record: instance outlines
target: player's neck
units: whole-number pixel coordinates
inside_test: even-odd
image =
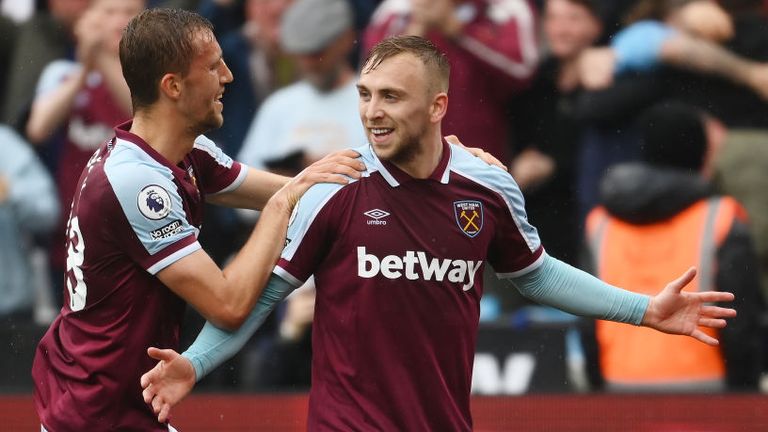
[[[180,125],[176,125],[171,121],[165,120],[160,122],[155,119],[169,119],[173,116],[163,116],[153,112],[147,111],[140,111],[135,114],[130,130],[130,132],[142,138],[147,144],[173,164],[177,164],[192,150],[196,136]]]
[[[418,151],[409,161],[403,162],[392,162],[400,169],[412,177],[418,179],[425,179],[430,177],[438,166],[443,155],[443,146],[442,139],[439,132],[433,136],[425,137],[420,143]]]

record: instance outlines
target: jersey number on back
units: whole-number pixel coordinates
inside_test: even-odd
[[[85,306],[87,291],[87,287],[84,281],[81,267],[84,260],[84,252],[85,246],[79,226],[79,222],[77,216],[70,219],[67,236],[66,283],[70,299],[69,306],[72,311],[77,311],[82,310]]]

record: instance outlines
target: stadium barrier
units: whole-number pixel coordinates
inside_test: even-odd
[[[471,401],[476,432],[594,432],[605,431],[628,432],[749,432],[768,431],[768,396],[753,394],[735,395],[549,395],[510,397],[475,396]],[[306,394],[270,395],[196,394],[188,398],[173,411],[172,424],[181,432],[222,432],[254,431],[285,432],[305,430],[308,398]],[[0,396],[0,430],[10,432],[39,431],[39,423],[33,407],[31,395]]]

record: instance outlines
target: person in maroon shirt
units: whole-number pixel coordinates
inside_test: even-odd
[[[139,375],[154,363],[145,353],[149,346],[177,347],[185,300],[210,321],[229,329],[239,326],[255,303],[281,250],[291,209],[308,186],[320,181],[347,183],[363,167],[352,150],[324,158],[292,180],[269,173],[253,170],[230,159],[201,133],[221,126],[223,121],[221,97],[232,76],[224,61],[208,20],[184,10],[154,9],[142,12],[130,21],[119,44],[122,71],[131,92],[134,120],[116,128],[115,135],[92,155],[80,177],[67,222],[66,265],[64,306],[40,342],[33,361],[34,401],[44,431],[172,430],[169,425],[157,422],[151,408],[141,401]],[[204,202],[263,210],[259,223],[238,256],[222,271],[202,249],[198,241]]]
[[[388,37],[402,34],[423,36],[432,42],[447,55],[451,62],[450,90],[451,106],[443,122],[443,133],[458,135],[466,145],[485,149],[507,165],[511,158],[510,145],[514,145],[507,112],[516,95],[529,86],[535,75],[539,59],[539,50],[537,15],[533,2],[517,0],[385,0],[376,9],[362,39],[362,52],[367,55],[375,44]]]
[[[357,149],[367,168],[360,179],[344,185],[324,184],[314,185],[297,204],[288,229],[286,246],[265,290],[244,325],[234,334],[207,323],[197,340],[184,354],[151,348],[150,354],[162,362],[141,377],[145,402],[151,402],[161,422],[202,376],[237,351],[280,300],[314,274],[317,296],[313,333],[312,384],[310,394],[308,424],[309,430],[472,431],[470,407],[471,376],[483,286],[482,271],[487,261],[500,277],[511,281],[525,296],[576,314],[648,326],[665,332],[688,335],[713,346],[718,343],[697,326],[723,327],[735,310],[702,304],[708,301],[732,301],[733,294],[714,292],[679,293],[696,273],[692,268],[653,297],[613,287],[546,254],[535,228],[527,221],[520,190],[506,170],[484,164],[459,146],[443,143],[440,126],[448,106],[448,61],[431,42],[417,36],[388,38],[376,46],[363,68],[358,83],[359,111],[371,145]]]

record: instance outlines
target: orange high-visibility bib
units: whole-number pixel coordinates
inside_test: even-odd
[[[746,213],[733,198],[723,197],[699,201],[670,219],[647,225],[633,225],[610,216],[604,208],[598,207],[589,214],[587,221],[587,233],[598,277],[608,283],[640,293],[654,295],[692,265],[699,269],[696,278],[683,289],[687,291],[703,291],[716,289],[713,285],[716,272],[716,251],[725,239],[735,219],[746,219]],[[690,337],[664,334],[648,328],[598,320],[595,325],[602,373],[607,383],[632,386],[675,384],[720,381],[725,378],[725,363],[719,347],[708,346]],[[718,339],[718,330],[701,328],[704,332]]]

